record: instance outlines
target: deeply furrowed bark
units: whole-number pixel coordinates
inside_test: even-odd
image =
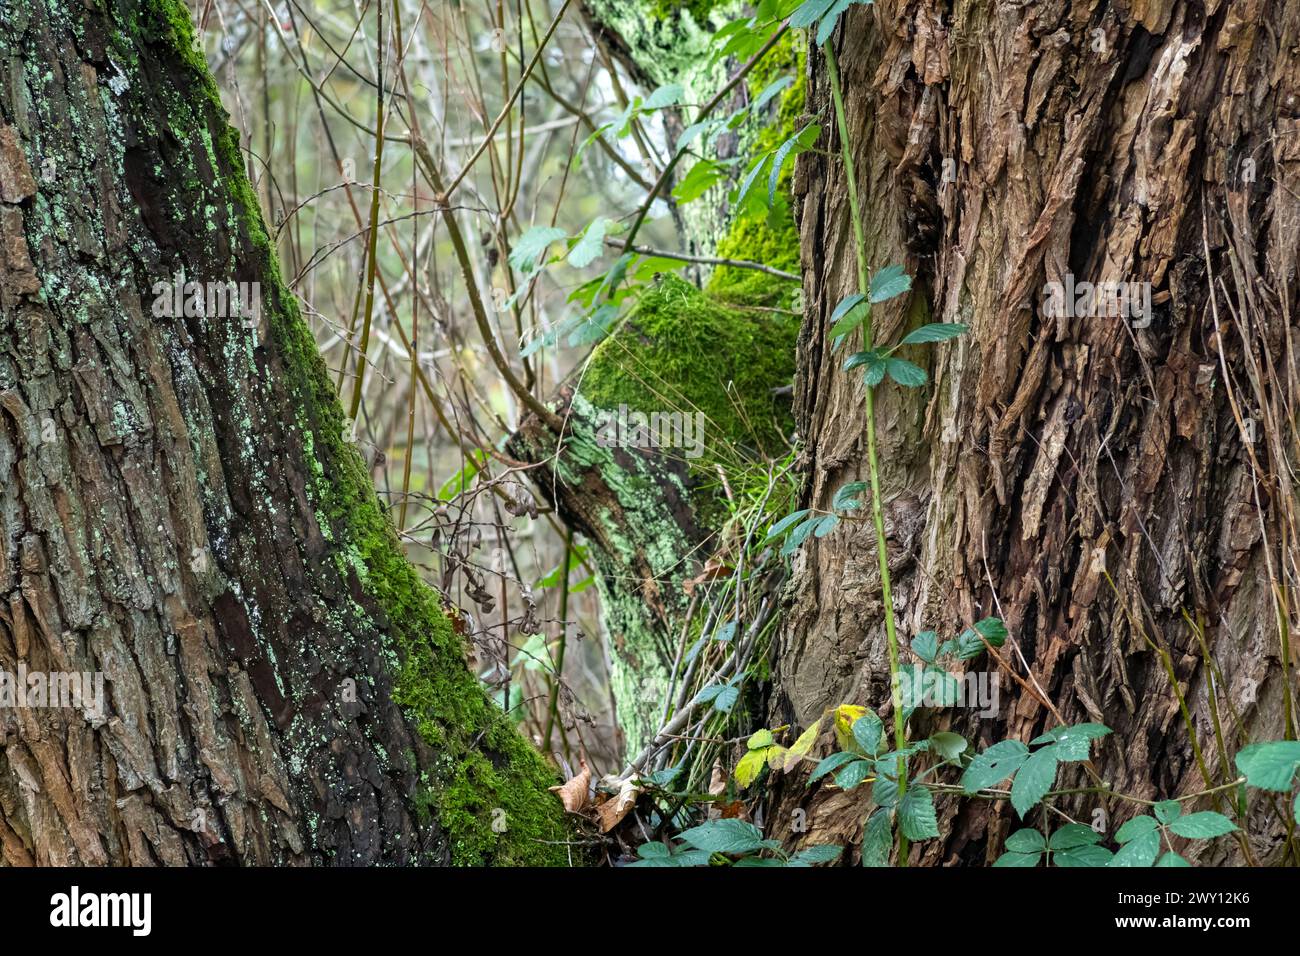
[[[1012,636],[1002,656],[1070,722],[1095,719],[1115,730],[1094,752],[1097,772],[1114,790],[1149,799],[1171,798],[1230,781],[1237,772],[1221,755],[1211,718],[1210,669],[1185,615],[1204,622],[1225,749],[1285,734],[1288,686],[1271,580],[1280,578],[1294,631],[1294,420],[1300,195],[1300,7],[1284,2],[1200,3],[1160,0],[1120,7],[1078,2],[956,4],[883,1],[849,10],[837,35],[873,270],[900,261],[918,278],[910,301],[874,310],[878,342],[891,343],[919,321],[965,322],[972,330],[954,343],[907,356],[928,366],[933,384],[920,391],[882,385],[876,403],[896,605],[903,639],[930,628],[947,637],[987,614],[1004,618]],[[805,726],[842,700],[888,710],[889,678],[873,536],[867,526],[848,522],[802,549],[780,644],[771,722]],[[857,285],[842,168],[822,155],[805,154],[796,175],[808,315],[800,344],[796,412],[806,445],[807,505],[827,507],[836,487],[865,477],[863,382],[830,353],[827,315]],[[945,801],[939,814],[943,838],[914,847],[913,859],[929,863],[986,863],[997,856],[1013,814],[1002,802]],[[1028,740],[1058,720],[1041,701],[1002,671],[997,717],[925,710],[912,720],[913,738],[950,724],[982,747],[1001,738]],[[1042,290],[1070,274],[1078,281],[1150,281],[1155,319],[1144,329],[1119,317],[1048,318]],[[805,792],[798,782],[781,790],[770,818],[786,837],[797,817],[816,841],[857,840],[867,807],[864,793]],[[1269,803],[1256,800],[1250,820],[1255,859],[1282,859],[1281,826]],[[1132,804],[1087,794],[1060,803],[1077,820],[1108,814],[1109,831],[1135,812]],[[1171,683],[1149,642],[1168,650],[1209,771],[1204,780]],[[1209,863],[1246,860],[1239,844],[1224,839],[1187,850]],[[810,109],[828,103],[824,62],[811,65]],[[1089,783],[1080,770],[1057,784]]]
[[[10,864],[560,863],[570,858],[552,773],[488,701],[468,669],[440,601],[407,564],[356,450],[311,336],[281,278],[238,149],[181,4],[166,0],[71,4],[43,0],[6,7],[0,46],[0,233],[0,670],[103,672],[104,709],[0,708],[0,861]],[[183,270],[186,280],[259,284],[260,315],[157,317],[154,295]]]

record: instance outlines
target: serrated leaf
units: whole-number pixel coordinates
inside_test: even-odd
[[[1030,828],[1023,828],[1009,835],[1004,844],[1006,849],[1012,851],[1020,853],[1038,853],[1047,847],[1047,842],[1040,831]]]
[[[728,685],[721,688],[717,695],[713,700],[713,706],[716,711],[725,713],[730,711],[739,698],[739,688],[737,687]]]
[[[968,326],[960,323],[931,323],[920,327],[910,332],[900,341],[899,345],[913,345],[946,341],[956,337],[968,331]]]
[[[893,842],[889,810],[878,809],[869,818],[864,829],[861,851],[861,865],[865,867],[884,867],[889,865],[889,857]]]
[[[838,859],[844,851],[842,846],[829,844],[822,844],[804,848],[795,853],[790,862],[797,865],[803,864],[807,865],[832,862]]]
[[[844,790],[852,790],[858,785],[870,774],[872,767],[871,761],[857,759],[843,767],[835,774],[834,781],[837,786]]]
[[[1118,843],[1124,844],[1136,838],[1158,830],[1158,822],[1149,815],[1140,815],[1125,822],[1116,833],[1115,838]]]
[[[727,176],[724,166],[709,160],[702,160],[695,163],[674,188],[672,194],[679,204],[686,204],[697,199]]]
[[[1208,839],[1234,832],[1238,829],[1230,819],[1219,813],[1212,811],[1201,811],[1181,816],[1169,824],[1169,830],[1180,836],[1193,839]]]
[[[1029,750],[1022,742],[1015,740],[1007,740],[996,743],[974,757],[961,778],[961,784],[966,793],[973,793],[997,784],[1018,771],[1029,757]]]
[[[1084,845],[1052,853],[1052,863],[1058,867],[1103,867],[1108,865],[1113,858],[1113,854],[1105,848],[1097,845]]]
[[[751,749],[738,761],[734,771],[734,777],[738,785],[743,788],[750,786],[757,778],[766,765],[767,761],[767,748],[757,750]]]
[[[794,84],[795,78],[791,75],[785,75],[774,81],[764,88],[754,100],[750,106],[751,112],[757,112],[762,110],[764,106],[780,93]]]
[[[1187,860],[1177,853],[1172,851],[1166,851],[1155,864],[1156,867],[1163,868],[1178,867],[1176,868],[1190,867],[1191,865]]]
[[[679,838],[691,847],[711,853],[728,853],[735,854],[751,852],[764,848],[765,842],[759,829],[751,823],[731,818],[723,818],[705,823],[680,833]]]
[[[855,2],[860,2],[860,0],[835,0],[834,4],[819,22],[816,37],[816,42],[818,46],[824,45],[829,39],[837,25],[840,17],[847,8]]]
[[[1262,789],[1279,792],[1289,791],[1297,769],[1300,765],[1300,741],[1283,740],[1248,745],[1240,750],[1236,756],[1236,764],[1239,770],[1246,778],[1248,785]]]
[[[908,786],[899,803],[898,810],[899,831],[910,840],[922,840],[937,837],[939,833],[932,792],[925,785],[913,783]]]
[[[1000,648],[1004,645],[1009,633],[1001,619],[994,617],[987,617],[975,623],[974,629],[988,641],[992,646]]]
[[[767,729],[761,729],[748,738],[747,743],[747,747],[748,751],[763,750],[773,745],[775,741],[772,732]]]
[[[905,293],[911,289],[911,278],[901,265],[890,265],[881,270],[871,279],[869,300],[874,304],[883,302]]]
[[[1119,868],[1128,867],[1147,867],[1153,864],[1160,849],[1160,834],[1158,829],[1153,829],[1126,842],[1106,866]]]
[[[800,547],[803,543],[819,526],[823,516],[813,515],[795,527],[786,538],[780,552],[784,556],[788,556]]]
[[[903,359],[888,357],[885,363],[889,377],[899,384],[905,387],[919,387],[925,385],[928,380],[928,375],[923,369],[911,362]]]
[[[1163,824],[1167,824],[1182,815],[1182,806],[1177,800],[1170,800],[1156,803],[1152,809],[1157,820]]]
[[[869,311],[866,306],[866,297],[860,293],[854,293],[842,299],[831,315],[831,337],[837,337],[847,334],[863,322]]]
[[[911,649],[921,660],[927,663],[933,663],[938,653],[939,644],[937,634],[932,631],[925,631],[916,635],[911,643]]]
[[[874,755],[878,752],[883,732],[883,724],[874,712],[868,711],[854,722],[851,729],[854,742],[867,754]]]
[[[801,519],[808,514],[808,509],[802,509],[794,512],[775,523],[769,530],[765,540],[769,541],[779,536]]]
[[[1005,852],[992,865],[1001,868],[1012,867],[1036,867],[1040,861],[1041,855],[1036,853]]]
[[[801,130],[788,139],[775,151],[769,174],[768,191],[768,202],[769,206],[773,204],[781,172],[784,164],[794,149],[799,146],[805,130]]]
[[[867,386],[873,388],[879,385],[883,380],[886,370],[886,362],[877,360],[870,363],[864,375],[864,381]]]
[[[1021,818],[1049,792],[1055,779],[1058,763],[1058,759],[1053,748],[1048,747],[1038,750],[1031,754],[1017,773],[1011,790],[1010,801]]]
[[[1049,848],[1054,851],[1094,845],[1100,841],[1101,836],[1089,827],[1081,824],[1070,823],[1063,826],[1052,833],[1048,843]]]
[[[815,536],[819,538],[825,537],[828,534],[836,527],[839,522],[839,517],[834,514],[829,514],[821,517],[818,521],[814,530]]]
[[[791,14],[788,22],[791,27],[797,29],[808,27],[820,20],[831,7],[835,4],[838,0],[806,0]]]
[[[576,268],[584,268],[600,256],[603,248],[604,239],[611,220],[600,216],[590,224],[584,232],[581,238],[570,250],[567,257],[568,264]]]
[[[814,769],[808,780],[809,786],[826,775],[838,769],[852,760],[860,759],[856,754],[840,751],[823,758]]]
[[[560,228],[536,226],[526,231],[515,243],[508,258],[511,266],[524,272],[533,272],[537,267],[537,263],[550,244],[566,238],[567,233]]]
[[[832,508],[837,511],[854,510],[862,505],[856,496],[869,490],[870,486],[868,482],[862,481],[854,481],[845,484],[838,489],[833,497]]]

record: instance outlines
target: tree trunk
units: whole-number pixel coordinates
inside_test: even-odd
[[[175,0],[122,0],[72,5],[42,0],[6,6],[0,46],[7,79],[0,89],[0,303],[0,671],[103,673],[104,695],[69,708],[0,707],[0,859],[9,864],[187,864],[560,863],[571,858],[552,773],[488,701],[467,668],[450,617],[408,564],[372,487],[306,325],[282,280],[231,127],[196,46],[185,7]],[[208,299],[202,312],[171,309],[174,275],[185,281],[247,283],[238,304]]]
[[[1002,616],[1010,631],[1003,669],[985,657],[971,664],[1000,673],[1001,702],[995,718],[922,710],[913,720],[913,739],[951,723],[982,748],[1000,738],[1027,740],[1061,721],[1098,720],[1114,730],[1093,753],[1097,774],[1115,790],[1149,799],[1174,798],[1234,779],[1230,756],[1241,743],[1294,733],[1294,651],[1284,650],[1295,627],[1295,512],[1297,255],[1300,232],[1299,6],[1279,0],[1197,3],[1169,0],[1118,7],[1079,1],[955,5],[881,0],[849,9],[836,35],[872,270],[899,261],[916,277],[912,296],[873,311],[877,342],[894,343],[916,320],[968,323],[968,335],[909,357],[930,367],[926,389],[878,388],[876,412],[900,642],[930,628],[947,637],[984,616]],[[874,535],[869,523],[842,523],[827,539],[808,539],[797,562],[780,650],[771,721],[807,726],[829,705],[849,701],[887,710],[890,690]],[[803,154],[795,177],[808,313],[799,349],[795,415],[805,436],[806,505],[826,508],[842,483],[865,478],[864,383],[829,349],[828,314],[858,288],[842,165],[825,154]],[[941,838],[913,849],[915,861],[984,864],[999,855],[1011,812],[1002,802],[951,801],[940,805]],[[1049,316],[1043,290],[1073,280],[1151,282],[1154,320]],[[865,793],[805,795],[801,783],[782,792],[772,820],[790,836],[791,809],[802,804],[815,842],[860,834]],[[1258,819],[1252,847],[1217,840],[1202,862],[1279,859],[1280,836]],[[1059,804],[1087,822],[1100,807],[1112,829],[1133,813],[1132,804],[1084,795]],[[825,60],[818,53],[810,68],[810,108],[830,109]],[[1180,713],[1179,694],[1190,710],[1192,734]],[[1157,649],[1169,655],[1175,687]]]

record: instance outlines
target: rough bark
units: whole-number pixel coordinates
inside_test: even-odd
[[[0,670],[103,672],[107,691],[104,710],[0,708],[0,860],[9,864],[195,864],[550,863],[569,859],[552,773],[489,703],[466,666],[448,617],[405,559],[355,448],[309,331],[282,281],[238,148],[181,4],[168,0],[6,4],[0,47],[0,232]],[[154,286],[182,270],[189,280],[260,283],[261,314],[247,325],[239,316],[155,317]]]
[[[1071,721],[1097,720],[1115,729],[1096,753],[1097,772],[1115,789],[1146,798],[1171,798],[1205,788],[1170,682],[1150,642],[1168,650],[1214,785],[1236,776],[1216,746],[1210,702],[1217,703],[1229,754],[1244,741],[1281,737],[1288,689],[1270,577],[1294,570],[1291,423],[1264,425],[1268,407],[1294,401],[1300,179],[1298,6],[1279,0],[1201,3],[1170,0],[1111,5],[1053,0],[991,4],[880,0],[872,8],[852,7],[836,35],[873,269],[900,261],[918,278],[912,300],[874,311],[878,341],[890,342],[923,316],[972,327],[961,340],[911,357],[928,365],[932,384],[921,391],[882,385],[876,405],[901,639],[930,628],[946,636],[988,614],[1004,617],[1012,636],[1004,656]],[[886,710],[890,692],[874,540],[868,525],[846,523],[801,551],[780,647],[772,721],[806,726],[829,704],[853,701]],[[865,477],[863,382],[830,353],[827,316],[842,297],[857,290],[843,169],[824,155],[801,156],[796,181],[808,313],[800,343],[796,406],[809,482],[806,504],[827,507],[836,487]],[[1155,303],[1154,322],[1140,329],[1120,318],[1047,318],[1042,289],[1069,273],[1079,280],[1150,281]],[[984,801],[953,802],[940,808],[941,839],[920,846],[913,857],[927,863],[984,863],[998,855],[1011,809]],[[981,747],[1008,736],[1027,741],[1057,719],[1003,672],[997,718],[927,711],[913,720],[913,736],[951,722]],[[817,841],[860,833],[865,794],[804,796],[787,787],[772,818],[781,827],[802,800]],[[1063,804],[1085,820],[1101,805],[1115,827],[1134,810],[1090,796]],[[818,56],[810,69],[810,108],[828,109],[826,64]],[[1278,835],[1257,816],[1256,858],[1278,859]],[[1202,862],[1240,862],[1239,846],[1219,840]],[[1204,623],[1213,673],[1183,612]],[[1259,427],[1249,444],[1229,398]]]

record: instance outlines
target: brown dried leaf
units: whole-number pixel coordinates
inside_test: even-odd
[[[590,801],[590,788],[592,773],[584,760],[580,760],[580,772],[561,786],[548,788],[553,792],[558,793],[565,810],[572,813],[580,813],[587,807]]]

